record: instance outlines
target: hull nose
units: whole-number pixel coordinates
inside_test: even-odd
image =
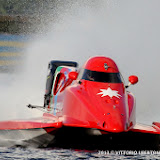
[[[126,117],[122,115],[115,117],[116,116],[112,117],[110,114],[110,118],[109,116],[105,121],[102,121],[102,129],[109,132],[116,132],[114,133],[118,132],[116,133],[120,132],[123,132],[127,130],[127,126],[128,126],[126,121]]]
[[[110,132],[117,132],[117,133],[126,131],[126,124],[115,124],[105,123],[107,124],[103,126],[105,126],[104,129]]]

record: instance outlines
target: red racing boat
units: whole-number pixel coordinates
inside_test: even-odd
[[[44,106],[39,106],[29,105],[28,108],[36,108],[40,109],[44,112],[43,117],[24,121],[8,121],[0,122],[0,146],[25,146],[46,147],[50,146],[55,147],[89,149],[159,149],[160,129],[160,123],[154,121],[152,125],[147,125],[136,123],[136,119],[135,108],[136,110],[135,97],[126,89],[131,85],[138,83],[138,77],[133,75],[129,77],[129,84],[125,86],[122,76],[116,64],[112,59],[105,57],[91,57],[84,65],[81,69],[78,69],[78,65],[76,62],[68,61],[51,61],[48,66],[49,73],[47,77],[46,90],[44,102]]]

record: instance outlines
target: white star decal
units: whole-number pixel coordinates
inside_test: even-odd
[[[118,95],[118,91],[114,90],[113,91],[110,87],[107,89],[100,89],[101,92],[99,93],[97,93],[97,95],[102,94],[102,96],[100,97],[109,96],[111,98],[114,96],[120,99],[120,97],[122,97],[119,93]]]

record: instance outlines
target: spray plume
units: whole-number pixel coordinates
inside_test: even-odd
[[[65,60],[73,60],[79,62],[81,66],[89,57],[97,55],[102,55],[113,58],[118,64],[127,83],[128,76],[132,74],[139,76],[140,81],[136,86],[128,88],[137,96],[137,113],[138,121],[146,122],[150,122],[153,120],[160,121],[159,95],[160,85],[158,84],[159,76],[159,70],[160,66],[159,61],[159,55],[160,47],[158,43],[160,38],[159,33],[160,24],[158,20],[160,17],[159,8],[160,2],[155,0],[155,1],[138,0],[132,1],[105,0],[98,3],[89,0],[85,3],[77,0],[75,3],[68,3],[63,14],[60,13],[56,20],[48,27],[47,25],[48,32],[34,37],[26,52],[27,57],[23,74],[19,75],[1,75],[1,98],[0,107],[1,105],[1,119],[30,117],[40,115],[40,113],[35,111],[30,111],[24,106],[29,103],[36,104],[43,104],[43,97],[45,86],[45,82],[47,71],[47,65],[49,61],[54,59]]]

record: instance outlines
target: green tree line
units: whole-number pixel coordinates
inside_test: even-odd
[[[41,26],[39,27],[41,28],[47,24],[51,21],[51,22],[55,21],[59,17],[61,13],[64,13],[71,9],[74,5],[74,4],[78,4],[77,6],[81,5],[86,6],[91,6],[97,8],[98,4],[99,6],[99,1],[97,0],[0,0],[0,32],[11,33],[17,33],[15,34],[21,33],[32,32],[34,33],[38,31],[37,26]]]
[[[0,0],[0,14],[3,15],[23,15],[30,14],[28,15],[33,14],[42,13],[42,14],[46,12],[50,9],[53,9],[55,7],[56,3],[56,1],[58,2],[58,0],[5,0]]]
[[[0,0],[0,33],[6,33],[17,34],[27,32],[33,32],[37,31],[36,25],[41,24],[44,16],[45,15],[49,14],[50,12],[54,12],[55,9],[59,0]]]

